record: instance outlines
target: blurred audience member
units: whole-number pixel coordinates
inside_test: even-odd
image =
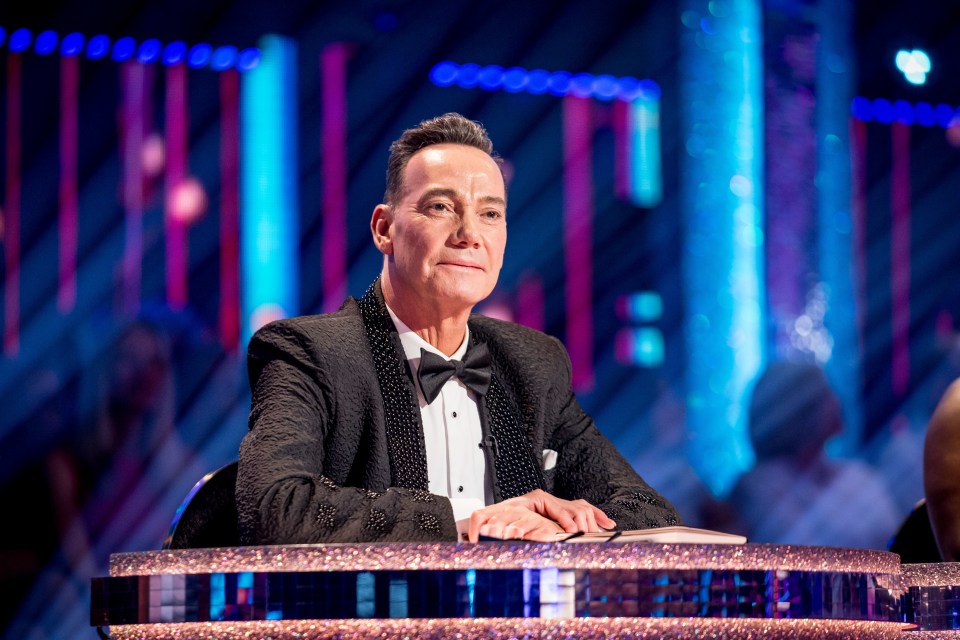
[[[58,547],[61,530],[49,473],[49,450],[58,445],[70,423],[70,406],[63,374],[54,364],[39,363],[21,379],[4,406],[26,409],[25,414],[4,429],[0,438],[0,448],[5,455],[0,475],[0,502],[8,515],[19,514],[24,520],[23,526],[0,527],[0,593],[5,594],[0,601],[0,631],[4,628],[25,596],[32,580],[46,565]]]
[[[946,562],[960,562],[960,378],[951,384],[944,393],[929,422],[925,442],[923,461],[924,488],[930,520],[941,555]]]
[[[173,510],[157,509],[174,486],[180,499],[181,471],[190,466],[195,454],[183,444],[174,426],[176,407],[171,351],[165,327],[143,318],[130,321],[113,332],[98,331],[84,336],[82,346],[90,351],[79,359],[84,371],[79,382],[77,420],[59,446],[48,452],[45,467],[60,541],[46,566],[42,568],[8,631],[17,638],[36,631],[41,617],[49,624],[71,620],[88,607],[90,578],[105,573],[110,553],[161,547]]]
[[[732,492],[731,500],[740,521],[739,527],[752,543],[779,543],[884,549],[902,519],[878,473],[862,461],[830,459],[825,450],[826,442],[843,429],[840,403],[821,369],[812,363],[776,362],[768,367],[755,384],[749,406],[749,429],[757,460],[753,469],[741,476]]]

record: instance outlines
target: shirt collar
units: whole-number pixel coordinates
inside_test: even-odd
[[[466,327],[465,334],[463,341],[456,351],[450,357],[443,353],[419,336],[402,321],[389,306],[385,304],[388,312],[398,332],[405,357],[418,363],[421,356],[421,348],[434,353],[448,360],[453,359],[462,360],[466,352],[470,334],[469,326]]]

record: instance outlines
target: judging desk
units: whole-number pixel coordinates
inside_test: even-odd
[[[899,556],[889,552],[840,548],[750,544],[574,543],[486,542],[482,543],[293,545],[121,553],[111,556],[109,575],[92,580],[91,623],[118,639],[343,638],[896,638],[918,633],[903,625],[904,589]]]

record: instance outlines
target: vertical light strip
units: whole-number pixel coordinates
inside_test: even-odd
[[[626,201],[630,197],[631,153],[631,139],[629,121],[630,116],[628,103],[622,100],[614,100],[611,106],[611,118],[614,137],[614,190],[615,196]]]
[[[818,12],[819,52],[817,56],[817,170],[819,269],[826,296],[824,326],[832,342],[831,355],[825,366],[829,380],[841,403],[845,428],[838,442],[843,454],[856,451],[862,444],[861,353],[859,331],[859,314],[864,307],[859,280],[863,273],[857,246],[857,216],[862,214],[850,210],[856,203],[853,195],[864,177],[861,166],[851,165],[850,107],[853,90],[853,79],[849,64],[835,64],[836,60],[852,60],[852,2],[845,1],[832,4],[828,14]]]
[[[704,0],[685,0],[682,11],[681,84],[686,153],[681,166],[685,248],[682,260],[686,309],[685,326],[687,356],[687,420],[690,463],[714,494],[726,496],[739,474],[753,462],[745,421],[749,387],[765,362],[765,302],[763,294],[762,229],[763,211],[762,130],[763,112],[761,7],[759,0],[734,0],[721,6]]]
[[[121,66],[121,89],[123,103],[121,125],[121,152],[123,171],[123,199],[125,226],[124,249],[122,263],[121,308],[126,314],[133,314],[139,311],[143,244],[143,172],[141,158],[144,137],[145,77],[145,67],[135,62],[127,62]]]
[[[347,46],[343,43],[334,43],[325,47],[320,57],[321,77],[322,139],[322,175],[323,199],[321,247],[322,306],[325,313],[335,311],[342,303],[347,291],[346,279],[347,269],[347,154],[346,143],[347,121],[346,70],[348,56]]]
[[[663,197],[662,174],[662,166],[660,154],[660,122],[659,99],[640,97],[630,103],[628,124],[630,133],[630,198],[637,207],[651,208],[659,204]]]
[[[241,86],[241,303],[245,343],[256,329],[272,319],[298,314],[298,214],[296,149],[297,127],[296,90],[296,47],[292,40],[270,34],[262,39],[262,56],[259,66],[244,74]]]
[[[867,242],[866,220],[867,214],[867,184],[866,180],[867,126],[865,122],[850,117],[851,145],[850,157],[852,190],[851,199],[851,208],[855,278],[854,283],[855,289],[857,344],[857,353],[864,353],[863,348],[864,341],[863,332],[865,322],[867,286],[866,278],[867,270],[866,250]]]
[[[63,314],[70,311],[75,307],[77,291],[78,195],[77,183],[78,175],[78,103],[79,61],[76,56],[61,57],[60,129],[59,145],[60,161],[59,190],[59,271],[57,301],[58,308]]]
[[[6,131],[6,148],[5,195],[3,229],[5,261],[3,350],[5,355],[10,356],[16,355],[19,350],[19,304],[20,268],[20,228],[21,182],[20,170],[21,154],[21,105],[22,71],[20,55],[10,53],[7,58]]]
[[[579,391],[589,390],[594,382],[593,364],[592,277],[593,205],[592,150],[593,125],[591,112],[592,104],[589,98],[566,96],[563,103],[564,187],[564,236],[566,279],[566,321],[567,325],[566,344],[572,363],[574,388]]]
[[[910,126],[895,121],[891,126],[892,141],[891,192],[891,327],[892,333],[891,376],[892,390],[897,397],[901,397],[908,389],[910,372],[909,338],[910,322],[910,246],[911,242],[910,223],[911,210],[910,201],[911,191],[910,168]]]
[[[544,296],[542,279],[533,271],[520,277],[517,287],[517,300],[516,304],[517,314],[516,319],[518,323],[531,328],[543,331],[545,326],[544,315]]]
[[[177,196],[187,176],[188,132],[187,81],[186,64],[167,66],[166,76],[165,116],[166,120],[165,151],[165,213],[164,218],[166,242],[166,294],[168,305],[173,309],[183,309],[188,303],[188,248],[187,225],[184,214],[177,206]]]
[[[219,333],[224,349],[229,353],[237,353],[240,334],[239,231],[239,73],[233,69],[220,73],[220,271]]]

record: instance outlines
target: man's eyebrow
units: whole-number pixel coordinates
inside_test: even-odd
[[[456,191],[452,189],[439,187],[428,190],[421,195],[420,201],[422,201],[433,197],[442,196],[455,200],[459,199]]]
[[[507,206],[504,198],[497,196],[485,196],[480,199],[482,203],[487,204],[499,205],[499,206],[503,207]]]
[[[438,187],[439,188],[430,189],[423,193],[419,201],[422,202],[430,198],[440,196],[449,198],[452,200],[460,200],[460,195],[453,189]],[[480,197],[480,202],[484,204],[491,204],[505,207],[506,203],[504,198],[497,196],[489,195]]]

